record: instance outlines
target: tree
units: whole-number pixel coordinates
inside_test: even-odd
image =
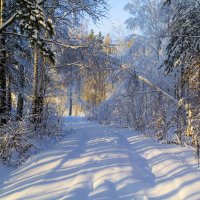
[[[1,33],[0,35],[0,126],[1,124],[6,122],[5,116],[6,112],[6,65],[6,47],[5,38]],[[3,0],[1,0],[0,3],[1,7],[0,8],[0,26],[1,26],[5,23],[6,19],[6,2]]]
[[[164,66],[166,66],[166,70],[168,74],[174,73],[177,79],[176,92],[177,99],[182,102],[183,110],[185,110],[181,116],[181,121],[183,121],[179,126],[184,128],[187,120],[187,135],[193,137],[193,142],[199,140],[199,127],[198,123],[199,111],[200,87],[200,71],[199,66],[200,62],[199,57],[200,50],[199,35],[200,19],[198,13],[200,6],[200,1],[190,1],[186,0],[184,1],[166,1],[166,6],[174,9],[174,13],[171,19],[170,25],[168,30],[170,37],[169,43],[166,50],[167,52],[167,57],[164,62]],[[193,122],[191,124],[191,118]],[[184,132],[181,129],[180,132]]]
[[[153,0],[145,1],[140,0],[138,1],[132,1],[125,6],[124,9],[131,14],[131,17],[126,20],[126,24],[128,29],[132,31],[131,35],[127,37],[126,41],[129,46],[128,51],[124,57],[124,59],[130,63],[130,64],[134,63],[135,70],[139,73],[143,75],[150,80],[156,84],[160,82],[160,80],[164,80],[167,87],[166,89],[169,89],[169,86],[167,86],[168,78],[164,77],[161,69],[159,69],[163,61],[164,57],[164,50],[165,44],[161,42],[162,30],[166,27],[166,23],[163,19],[165,15],[163,11],[161,14],[161,1],[157,1]]]
[[[47,56],[51,61],[54,61],[54,57],[52,52],[51,51],[46,45],[43,38],[40,35],[41,31],[46,30],[44,31],[48,31],[48,34],[51,35],[55,32],[54,31],[50,20],[46,20],[44,15],[43,10],[40,6],[36,1],[29,1],[24,0],[20,1],[13,2],[11,3],[16,3],[16,8],[14,8],[13,12],[15,13],[11,18],[6,21],[5,18],[5,1],[0,2],[2,6],[1,9],[1,26],[0,30],[1,30],[2,45],[6,45],[5,42],[5,38],[2,34],[2,31],[6,29],[9,25],[11,26],[14,21],[14,19],[19,22],[18,24],[14,26],[15,29],[19,28],[21,34],[22,34],[29,38],[29,40],[31,44],[35,44],[40,49],[43,56]],[[6,93],[6,71],[5,66],[6,60],[5,53],[6,55],[5,48],[1,47],[2,51],[2,57],[0,70],[1,72],[0,82],[0,86],[2,94],[0,96],[0,113],[4,115],[6,114],[6,107],[10,110],[11,106],[10,103],[11,97],[10,86],[11,78],[9,75],[8,80],[9,86],[7,96]],[[8,105],[6,106],[6,95],[7,97],[8,102],[7,100]]]

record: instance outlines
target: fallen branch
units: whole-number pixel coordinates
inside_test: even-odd
[[[175,103],[177,104],[179,103],[177,99],[176,99],[171,95],[166,92],[162,89],[151,82],[146,78],[142,76],[135,74],[137,73],[130,68],[125,65],[123,65],[122,64],[121,69],[126,71],[132,74],[134,77],[150,86],[152,88],[156,91],[160,92],[161,93],[165,96],[171,100]]]

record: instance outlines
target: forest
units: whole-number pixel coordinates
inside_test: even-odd
[[[199,14],[200,0],[131,0],[122,7],[130,16],[125,22],[126,27],[129,32],[123,39],[109,33],[105,35],[101,32],[97,33],[87,25],[90,20],[95,24],[108,17],[110,6],[109,1],[105,0],[0,0],[0,161],[3,165],[19,167],[33,155],[40,152],[59,141],[67,135],[65,128],[65,116],[82,116],[103,126],[110,126],[118,129],[122,128],[134,130],[139,134],[160,142],[164,145],[169,144],[181,147],[191,148],[198,164],[200,156],[200,76],[200,19]],[[68,132],[73,131],[73,127]]]

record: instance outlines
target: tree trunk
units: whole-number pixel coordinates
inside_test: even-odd
[[[46,82],[45,78],[46,74],[46,60],[47,59],[43,58],[43,61],[40,72],[40,82],[39,86],[38,101],[38,116],[40,119],[39,118],[40,122],[42,119],[44,104],[44,98],[45,94]]]
[[[72,116],[73,105],[72,94],[71,88],[70,87],[69,100],[69,116]]]
[[[17,107],[17,115],[16,119],[19,120],[21,120],[23,115],[24,98],[24,80],[25,82],[24,68],[21,64],[19,67],[20,80],[20,84],[18,96]]]
[[[7,112],[8,116],[11,116],[12,105],[12,101],[11,86],[11,82],[12,78],[10,74],[7,79],[7,89],[6,100],[6,104]]]
[[[1,114],[0,121],[0,125],[6,123],[6,117],[5,119],[6,109],[6,74],[5,69],[6,57],[5,40],[2,34],[0,34],[0,116]],[[2,26],[4,22],[5,14],[5,2],[2,0],[0,0],[0,26]]]
[[[18,94],[17,109],[17,120],[21,120],[23,115],[23,111],[24,99],[21,93]]]
[[[6,121],[4,117],[6,116],[4,116],[6,113],[6,81],[5,70],[5,66],[4,59],[2,57],[2,52],[0,52],[1,53],[0,64],[0,114],[1,116],[0,121],[0,125],[3,125],[1,124],[6,123]],[[1,39],[3,38],[0,38],[0,44],[1,42],[2,40]],[[1,47],[1,44],[0,45]]]
[[[34,49],[34,73],[33,88],[33,101],[32,108],[33,122],[35,122],[37,118],[38,112],[38,70],[39,72],[38,67],[39,69],[38,60],[38,52],[37,45],[35,42]]]

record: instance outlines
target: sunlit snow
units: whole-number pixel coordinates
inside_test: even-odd
[[[200,194],[200,173],[193,155],[191,149],[165,144],[160,144],[157,142],[140,135],[136,131],[125,129],[118,129],[106,126],[101,126],[93,122],[88,121],[83,118],[68,118],[66,121],[66,131],[70,129],[71,131],[56,147],[37,155],[31,157],[29,161],[17,169],[12,170],[9,175],[5,177],[4,182],[1,181],[0,200],[7,200],[80,200],[144,200],[151,199],[155,200],[168,199],[181,200],[186,199],[199,200]],[[2,172],[6,169],[1,167]]]

